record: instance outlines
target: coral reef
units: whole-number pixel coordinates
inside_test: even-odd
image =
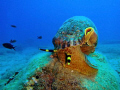
[[[107,62],[105,57],[101,54],[98,52],[96,52],[89,55],[97,62],[98,67],[98,71],[95,77],[93,77],[87,76],[77,71],[70,68],[63,67],[62,63],[57,60],[57,58],[52,59],[52,61],[46,66],[42,68],[42,70],[41,72],[38,68],[35,72],[35,74],[28,78],[28,80],[24,85],[23,90],[92,90],[103,90],[101,89],[110,90],[119,90],[119,77],[118,75],[111,67]]]
[[[101,68],[100,66],[99,68],[98,62],[96,65],[96,62],[100,61],[99,63],[101,62],[106,63],[104,59],[105,58],[100,59],[99,60],[98,55],[91,55],[95,50],[97,43],[98,36],[97,35],[97,30],[95,26],[92,21],[85,17],[80,17],[76,16],[78,17],[73,17],[64,22],[64,24],[62,25],[53,39],[53,43],[55,48],[54,50],[50,50],[40,49],[41,50],[49,52],[54,52],[51,57],[52,57],[52,59],[51,63],[46,66],[42,68],[42,71],[36,70],[36,72],[32,77],[27,80],[29,80],[27,84],[24,86],[24,90],[26,88],[37,89],[46,90],[71,90],[76,89],[80,90],[95,89],[108,89],[109,87],[107,86],[108,84],[105,86],[98,81],[100,78],[99,74],[100,75],[103,75],[104,71],[100,70]],[[34,77],[39,77],[39,79],[38,79]],[[90,86],[94,85],[94,88]],[[105,78],[107,77],[103,78],[101,79],[107,79]],[[89,57],[93,57],[92,59]],[[95,59],[93,58],[96,57]],[[111,78],[113,77],[108,77]],[[32,79],[35,78],[34,80]],[[37,84],[36,82],[37,80]],[[34,82],[34,86],[33,84]]]
[[[119,89],[119,77],[118,75],[111,67],[107,62],[105,57],[101,54],[97,52],[94,52],[96,47],[98,38],[97,31],[97,30],[93,22],[89,19],[83,16],[75,16],[65,21],[58,31],[52,41],[54,45],[54,50],[50,50],[40,49],[41,50],[49,52],[53,52],[52,53],[51,55],[43,55],[40,59],[36,58],[32,60],[35,61],[39,60],[43,61],[42,63],[49,60],[51,61],[49,63],[47,62],[47,65],[42,65],[40,62],[36,64],[40,64],[34,68],[29,74],[26,79],[24,77],[24,80],[21,85],[22,90],[101,90],[103,89],[108,90],[112,90]],[[36,63],[35,62],[31,62],[31,66]]]
[[[86,62],[89,62],[85,54],[88,55],[96,50],[95,49],[95,48],[97,44],[97,40],[98,38],[97,34],[97,30],[93,22],[89,19],[83,16],[76,16],[71,18],[67,20],[66,20],[57,32],[55,36],[52,41],[53,41],[54,46],[55,50],[53,50],[54,54],[53,55],[54,59],[56,57],[62,63],[64,67],[69,68],[73,70],[77,70],[79,72],[88,76],[94,76],[97,72],[98,70],[95,68],[88,65],[90,64]],[[48,51],[53,51],[51,50],[45,50]],[[41,49],[39,50],[44,50],[42,49]]]
[[[96,43],[97,43],[97,30],[94,24],[89,18],[82,16],[75,16],[71,18],[70,18],[63,23],[63,24],[57,32],[52,41],[54,45],[55,49],[65,49],[63,48],[68,47],[76,45],[81,45],[85,43],[91,42],[93,44]],[[84,40],[81,39],[86,39]],[[94,41],[92,42],[90,41]],[[94,39],[96,40],[93,40]]]
[[[15,78],[15,79],[5,86],[3,90],[77,90],[104,90],[102,89],[109,90],[118,90],[120,89],[119,84],[120,83],[119,81],[120,79],[118,75],[115,71],[109,64],[104,56],[99,52],[94,51],[96,52],[89,54],[89,55],[91,58],[91,60],[95,60],[96,64],[97,62],[97,67],[98,71],[96,75],[92,77],[90,77],[79,72],[75,70],[73,70],[69,68],[64,67],[60,61],[59,62],[57,58],[50,58],[50,53],[39,54],[34,56],[35,57],[31,58],[31,61],[27,67],[20,72],[19,73]],[[87,58],[89,58],[88,55]],[[47,64],[48,62],[50,63],[48,64]],[[48,61],[50,60],[50,62]]]

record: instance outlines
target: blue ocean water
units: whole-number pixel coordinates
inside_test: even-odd
[[[16,43],[29,43],[30,47],[32,45],[39,45],[44,42],[45,43],[51,43],[54,36],[59,28],[63,23],[65,20],[71,17],[76,16],[85,16],[91,19],[95,24],[98,30],[99,36],[99,42],[105,41],[105,40],[109,41],[113,41],[113,40],[117,41],[120,40],[120,38],[118,34],[119,33],[120,23],[120,7],[119,9],[120,1],[118,0],[99,0],[101,1],[93,0],[62,0],[58,1],[54,0],[24,0],[10,0],[8,1],[0,0],[1,7],[0,10],[0,47],[2,47],[2,43],[11,41],[9,40],[11,39],[15,39],[19,42]],[[41,40],[37,40],[36,37],[41,35],[43,37]],[[16,28],[12,28],[11,25],[15,25],[18,27]]]
[[[1,74],[0,79],[3,75],[4,78],[8,78],[5,74],[8,70],[10,74],[9,67],[11,67],[19,63],[21,64],[17,70],[21,69],[23,65],[23,63],[27,63],[30,57],[31,58],[33,54],[34,55],[39,52],[38,47],[45,48],[53,48],[52,41],[52,39],[58,30],[65,20],[74,16],[85,16],[89,18],[93,21],[97,28],[98,32],[98,42],[100,43],[104,43],[110,44],[114,43],[116,44],[120,43],[119,31],[120,27],[120,0],[0,0],[0,56],[0,61],[5,63],[1,64],[2,71],[0,72]],[[109,56],[109,52],[111,51],[106,51],[108,46],[104,45],[105,46],[99,46],[105,49],[100,50],[104,52],[105,52],[109,59],[114,57],[114,55],[117,59],[120,54],[120,52],[117,52],[117,54],[115,54],[117,50],[115,47],[119,48],[119,45],[111,46],[109,47],[114,47],[114,50],[112,49],[114,52],[110,58]],[[2,44],[5,43],[9,43],[10,39],[14,40],[14,39],[18,41],[12,45],[16,46],[16,52],[13,51],[15,50],[9,50],[4,48]],[[42,39],[37,39],[38,36],[42,36]],[[10,26],[12,25],[16,25],[16,28]],[[12,57],[17,57],[17,61],[15,58]],[[11,70],[12,73],[14,71],[12,70]],[[11,73],[10,75],[7,76],[11,76]],[[111,63],[113,63],[112,60]]]

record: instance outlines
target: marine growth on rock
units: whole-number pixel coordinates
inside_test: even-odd
[[[42,71],[39,72],[37,69],[35,76],[34,74],[29,81],[28,81],[26,86],[24,87],[28,88],[44,90],[44,89],[51,90],[51,89],[56,90],[56,89],[61,90],[69,90],[73,88],[74,89],[80,89],[86,90],[86,89],[82,84],[82,77],[90,77],[94,78],[98,71],[98,69],[92,64],[91,64],[86,55],[90,55],[89,54],[94,52],[96,47],[98,38],[97,34],[97,30],[94,24],[91,20],[86,17],[82,16],[75,16],[65,21],[58,31],[57,32],[52,41],[54,45],[54,50],[40,49],[41,50],[49,52],[53,52],[52,56],[51,54],[52,60],[50,64],[49,64],[45,67],[43,67]],[[36,76],[41,78],[37,79],[35,78]],[[35,86],[31,87],[32,83]],[[70,87],[67,87],[68,86]]]

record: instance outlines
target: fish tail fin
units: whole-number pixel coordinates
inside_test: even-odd
[[[40,49],[40,48],[38,49],[43,51],[50,52],[56,52],[58,50],[54,50],[44,49]]]
[[[15,47],[17,46],[13,47],[14,51],[15,49]]]
[[[15,46],[13,49],[15,50]]]

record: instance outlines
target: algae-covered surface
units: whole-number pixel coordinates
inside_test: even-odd
[[[23,50],[24,51],[17,52],[13,50],[10,50],[2,48],[1,47],[0,54],[1,52],[0,57],[0,62],[1,60],[0,67],[1,69],[0,74],[0,89],[1,89],[6,85],[4,84],[8,85],[10,84],[6,84],[9,80],[9,79],[15,75],[15,72],[19,72],[15,77],[14,79],[10,81],[11,84],[9,88],[8,89],[12,90],[16,90],[15,87],[19,87],[20,85],[20,83],[24,82],[26,79],[28,77],[34,73],[34,71],[37,69],[35,68],[42,67],[46,64],[47,64],[49,60],[46,59],[45,58],[46,56],[50,54],[51,53],[42,53],[37,49],[33,47],[29,47]],[[14,87],[14,89],[11,88]],[[17,82],[16,80],[17,77]],[[42,57],[43,59],[41,59]],[[44,58],[45,60],[43,60]],[[15,79],[15,83],[14,81]],[[13,83],[15,84],[12,84]]]
[[[119,56],[120,50],[116,49],[116,48],[120,46],[120,44],[99,44],[95,52],[89,55],[91,58],[91,60],[94,59],[95,63],[91,61],[92,63],[96,65],[97,63],[98,72],[94,79],[93,78],[89,78],[83,75],[77,73],[76,71],[67,69],[67,72],[66,69],[60,70],[61,73],[72,73],[70,74],[66,74],[66,79],[63,79],[63,78],[56,81],[54,81],[53,85],[55,88],[55,83],[56,83],[60,86],[60,85],[63,87],[59,82],[65,83],[68,79],[69,81],[70,82],[76,79],[77,84],[74,83],[74,86],[72,85],[73,86],[67,85],[69,86],[68,90],[70,89],[70,87],[75,87],[79,90],[81,87],[81,89],[86,90],[86,89],[91,90],[118,90],[120,89],[119,85],[120,87],[120,60]],[[24,64],[16,61],[13,66],[12,65],[10,66],[8,61],[3,61],[6,59],[5,56],[6,55],[7,57],[7,53],[12,53],[10,54],[15,56],[13,57],[10,57],[9,55],[9,60],[13,60],[14,58],[14,57],[18,57],[20,60],[21,55],[13,51],[9,52],[5,52],[4,54],[1,54],[1,60],[3,60],[0,67],[2,68],[2,70],[0,74],[1,78],[0,82],[1,84],[0,88],[4,90],[19,90],[23,89],[23,88],[27,82],[29,82],[31,76],[35,74],[36,70],[40,71],[41,73],[41,67],[43,67],[47,65],[49,66],[50,61],[52,60],[50,56],[52,54],[48,52],[44,53],[31,48],[34,52],[34,55],[33,52],[29,53],[29,55],[28,60],[24,59],[27,58],[23,56],[21,62],[23,59]],[[11,76],[13,76],[16,71],[20,72],[15,76],[13,80],[11,80],[8,84],[4,85],[8,80]],[[58,70],[58,66],[60,64],[54,64],[53,69]],[[57,73],[56,78],[59,78],[65,75],[58,74]],[[5,69],[8,68],[8,71]],[[78,87],[79,85],[80,87],[79,89]],[[12,66],[14,68],[11,68],[11,67]],[[6,51],[3,49],[2,49],[2,50]],[[56,87],[59,88],[61,88],[60,87]],[[30,89],[31,88],[27,89],[30,90]],[[55,69],[56,67],[57,69]],[[29,49],[28,50],[29,52]],[[25,60],[27,61],[24,61]],[[8,66],[5,66],[6,65]]]
[[[9,84],[8,85],[6,88],[8,90],[8,89],[13,90],[15,90],[17,87],[17,90],[21,90],[22,89],[22,85],[27,82],[27,78],[34,74],[36,69],[39,68],[43,67],[44,65],[45,67],[45,63],[46,65],[49,61],[50,60],[45,57],[50,57],[48,55],[50,54],[46,53],[40,54],[38,52],[38,54],[32,57],[30,62],[28,64],[28,66],[27,66],[22,70],[18,76],[16,76],[16,79],[14,79],[13,83]]]

